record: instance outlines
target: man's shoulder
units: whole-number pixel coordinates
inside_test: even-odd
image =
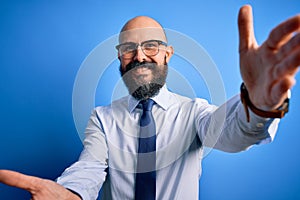
[[[97,111],[105,112],[109,112],[113,109],[128,109],[129,97],[130,96],[124,96],[124,97],[114,100],[109,104],[107,105],[100,105],[95,107],[94,110]]]
[[[183,103],[200,104],[209,104],[209,103],[206,99],[198,97],[190,97],[173,92],[170,91],[170,95],[171,93],[172,98],[176,99],[179,103]]]

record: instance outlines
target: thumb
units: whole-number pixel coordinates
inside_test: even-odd
[[[256,43],[254,33],[253,24],[253,20],[252,9],[250,5],[246,5],[242,7],[241,7],[239,12],[238,19],[239,39],[239,51],[240,53],[246,51],[251,47],[253,47]]]
[[[22,174],[14,171],[6,170],[0,170],[0,183],[3,183],[10,186],[16,187],[27,190],[27,191],[31,191],[35,188],[39,181],[39,178]]]

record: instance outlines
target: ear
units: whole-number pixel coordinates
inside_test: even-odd
[[[121,56],[118,50],[118,55],[117,55],[120,62],[121,62]]]
[[[174,53],[174,50],[172,46],[167,46],[165,58],[167,64],[168,63]]]

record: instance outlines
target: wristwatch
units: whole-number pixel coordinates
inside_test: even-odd
[[[254,106],[250,100],[248,92],[246,87],[244,83],[242,83],[240,88],[241,92],[240,95],[242,104],[244,105],[245,113],[246,111],[247,122],[250,122],[250,117],[248,108],[250,108],[252,112],[261,117],[268,118],[282,118],[288,112],[289,108],[289,97],[285,99],[285,100],[282,105],[278,108],[273,110],[267,111],[262,110]]]

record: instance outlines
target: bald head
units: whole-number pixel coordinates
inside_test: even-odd
[[[163,29],[161,25],[155,20],[154,19],[147,16],[137,16],[137,17],[130,19],[123,27],[121,31],[121,32],[133,29],[142,28],[158,28]]]
[[[164,31],[162,27],[157,21],[152,18],[145,16],[137,16],[137,17],[130,19],[122,28],[120,34],[120,38],[119,36],[120,43],[127,42],[132,39],[136,40],[131,42],[139,42],[147,40],[155,39],[167,42],[166,36]],[[136,41],[139,40],[141,41]]]

